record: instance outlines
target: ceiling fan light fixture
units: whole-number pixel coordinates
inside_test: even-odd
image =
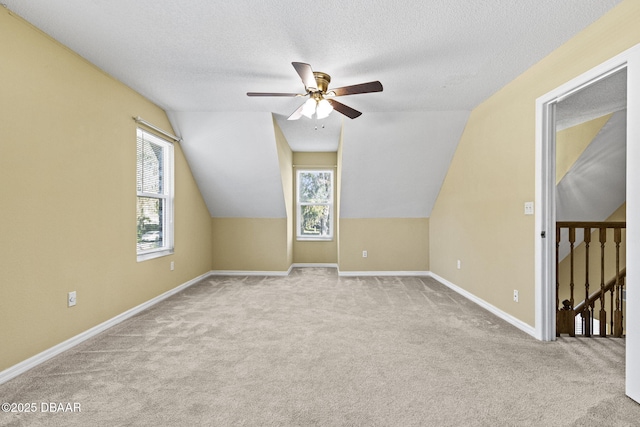
[[[323,119],[329,116],[329,115],[333,110],[333,106],[325,99],[323,99],[318,102],[316,111],[316,115],[317,119]]]
[[[294,97],[309,96],[308,100],[297,108],[286,120],[297,120],[304,116],[311,119],[315,113],[317,119],[324,119],[334,110],[343,115],[352,119],[359,117],[362,113],[335,100],[334,97],[375,92],[380,92],[384,89],[379,81],[375,81],[342,87],[329,91],[328,86],[331,80],[330,75],[322,72],[314,72],[309,64],[298,62],[291,62],[300,77],[305,87],[306,94],[284,93],[247,92],[247,95],[252,97],[269,96]]]
[[[310,119],[311,119],[316,109],[316,100],[313,98],[309,98],[305,103],[302,110],[301,114]]]

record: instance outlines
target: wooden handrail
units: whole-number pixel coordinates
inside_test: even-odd
[[[609,291],[620,281],[626,277],[626,268],[623,268],[620,272],[620,276],[617,278],[615,277],[608,282],[603,289],[599,289],[594,293],[590,295],[588,301],[583,301],[577,304],[574,308],[575,314],[576,316],[582,313],[582,312],[586,306],[591,306],[598,300],[599,300],[603,290],[605,293]]]
[[[566,221],[560,221],[556,223],[556,228],[590,228],[594,229],[603,228],[626,228],[626,221],[594,222],[567,221]]]

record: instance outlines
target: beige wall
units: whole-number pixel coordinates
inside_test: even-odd
[[[213,257],[213,270],[232,271],[259,271],[280,272],[287,271],[291,265],[287,249],[287,218],[211,218],[212,225]]]
[[[453,159],[430,219],[430,262],[432,271],[527,324],[534,326],[534,244],[537,237],[534,232],[534,216],[523,216],[523,202],[535,200],[535,102],[537,98],[593,67],[640,42],[640,1],[625,0],[620,5],[489,98],[472,112]],[[513,289],[519,289],[520,303],[512,302]],[[462,269],[455,268],[457,259],[462,260]]]
[[[293,257],[294,263],[299,263],[303,264],[312,263],[337,264],[337,259],[338,235],[336,227],[337,223],[338,209],[334,204],[334,238],[330,241],[299,241],[294,237],[298,234],[295,229],[297,212],[295,208],[296,199],[295,190],[296,170],[300,169],[315,168],[322,168],[334,170],[334,195],[337,195],[337,173],[336,169],[337,161],[337,152],[293,152],[294,174],[294,193],[293,197],[294,203],[294,209],[293,224],[294,230]]]
[[[340,254],[339,267],[341,272],[358,271],[388,271],[425,272],[429,270],[429,218],[376,218],[358,219],[342,218],[340,222]],[[367,258],[363,258],[361,253],[367,251]]]
[[[211,270],[210,218],[178,143],[175,148],[175,255],[136,263],[136,125],[131,116],[140,116],[162,128],[171,131],[169,122],[163,110],[0,7],[0,79],[3,83],[0,101],[0,233],[3,243],[0,247],[0,370],[5,369],[202,274]],[[78,306],[67,308],[67,292],[76,290]],[[175,261],[175,271],[170,271],[170,261]]]

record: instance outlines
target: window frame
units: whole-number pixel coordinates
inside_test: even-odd
[[[295,188],[296,194],[296,241],[333,241],[335,233],[334,234],[335,218],[335,177],[334,170],[326,167],[320,167],[316,168],[311,168],[297,169],[296,174],[296,184]],[[329,203],[321,202],[301,202],[300,197],[300,176],[305,173],[329,173],[331,182],[331,191]],[[329,234],[325,236],[317,236],[301,235],[302,210],[302,206],[323,206],[326,205],[329,207],[329,217],[330,223],[329,230]]]
[[[172,142],[154,133],[137,126],[136,135],[136,244],[137,260],[138,262],[174,254],[174,178],[175,174],[174,151],[174,146]],[[142,250],[138,248],[138,199],[142,197],[158,199],[164,203],[162,211],[162,246],[156,248],[146,249]],[[162,148],[162,193],[150,193],[138,188],[138,169],[139,165],[138,156],[138,144],[140,140],[150,142]]]

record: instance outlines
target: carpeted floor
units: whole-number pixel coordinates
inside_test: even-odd
[[[640,406],[624,396],[624,339],[563,338],[551,343],[539,342],[428,277],[338,277],[334,269],[307,268],[294,270],[289,277],[211,277],[61,355],[0,386],[0,402],[37,403],[36,413],[0,413],[0,426],[22,426],[402,426],[628,426],[640,424]],[[64,410],[79,404],[81,412],[52,412],[50,404],[42,410],[42,402],[63,403]]]

